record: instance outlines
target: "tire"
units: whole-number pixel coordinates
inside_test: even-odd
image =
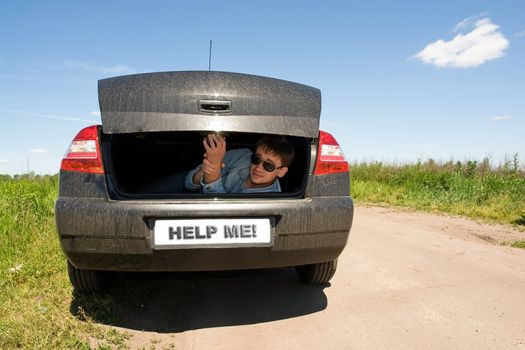
[[[72,265],[68,260],[67,265],[69,278],[71,283],[76,291],[80,293],[99,293],[104,291],[107,287],[107,280],[104,275],[101,271],[78,269]]]
[[[296,271],[298,276],[301,281],[305,283],[314,285],[319,284],[325,284],[329,282],[334,275],[337,267],[337,260],[332,261],[300,266],[296,266]]]

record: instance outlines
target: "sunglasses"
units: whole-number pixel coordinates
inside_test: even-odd
[[[270,172],[272,172],[283,167],[284,166],[277,167],[273,164],[267,161],[263,161],[257,154],[252,154],[251,157],[251,162],[253,165],[257,165],[261,163],[262,161],[262,165],[265,171]]]

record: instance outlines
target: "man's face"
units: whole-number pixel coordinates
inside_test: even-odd
[[[281,177],[285,175],[288,169],[287,167],[282,167],[281,157],[269,151],[261,146],[256,149],[255,154],[260,158],[261,162],[258,164],[251,164],[250,169],[250,179],[253,184],[259,187],[265,187],[271,185],[277,177]],[[265,169],[262,162],[267,162],[275,166],[275,170],[270,172]]]

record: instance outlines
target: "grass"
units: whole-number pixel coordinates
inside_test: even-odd
[[[95,309],[108,301],[103,296],[87,302],[80,297],[74,297],[67,275],[65,261],[60,248],[55,229],[53,212],[54,202],[57,196],[57,176],[32,179],[23,178],[14,180],[5,177],[0,180],[0,349],[85,349],[126,348],[123,340],[127,335],[114,329],[104,329],[87,317],[82,318],[82,308],[72,309],[75,303],[81,305],[86,304]]]
[[[400,206],[429,211],[436,211],[465,216],[497,223],[509,224],[525,227],[525,173],[520,169],[516,154],[512,161],[496,168],[492,167],[487,159],[481,162],[474,161],[438,163],[432,160],[406,165],[385,164],[380,162],[368,163],[360,163],[351,165],[351,193],[356,202],[377,203]]]
[[[515,242],[514,242],[511,246],[515,248],[520,248],[525,249],[525,241],[517,241]]]

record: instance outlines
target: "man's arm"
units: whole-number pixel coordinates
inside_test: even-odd
[[[203,139],[203,144],[205,152],[202,164],[187,175],[185,182],[185,187],[189,190],[198,190],[202,185],[215,183],[221,178],[221,170],[224,166],[223,161],[226,150],[226,142],[224,137],[219,135],[210,133],[207,137]],[[217,186],[211,186],[214,188]]]
[[[202,165],[200,165],[192,176],[192,184],[196,186],[200,186],[201,179],[203,178],[204,173],[202,169]]]
[[[221,170],[224,166],[223,161],[224,155],[226,152],[226,142],[224,137],[216,134],[209,134],[203,141],[203,145],[205,149],[204,159],[200,169],[197,170],[193,176],[192,181],[195,186],[202,181],[207,184],[217,181],[220,177]]]
[[[188,173],[185,178],[184,185],[184,186],[187,190],[194,191],[198,191],[201,187],[200,183],[199,182],[195,183],[193,182],[193,178],[196,172],[200,171],[201,169],[201,165],[198,166],[198,167],[188,172]]]

